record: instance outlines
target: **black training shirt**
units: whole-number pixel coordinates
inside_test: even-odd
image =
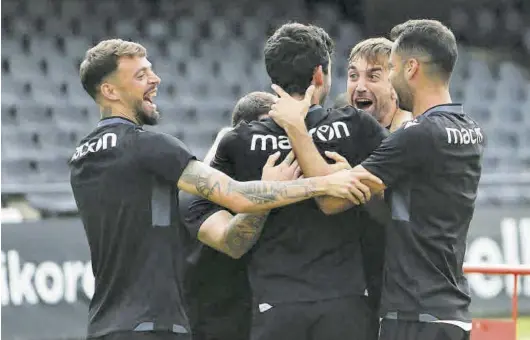
[[[387,243],[382,304],[382,312],[384,317],[425,321],[448,320],[471,321],[468,311],[470,300],[468,284],[462,270],[468,229],[474,210],[474,204],[481,172],[481,161],[484,144],[484,136],[479,126],[464,113],[461,104],[447,104],[433,107],[389,136],[375,152],[361,164],[369,171],[381,178],[389,189],[393,223],[387,228]]]
[[[309,301],[364,293],[366,286],[360,250],[360,240],[368,221],[357,207],[340,214],[328,216],[321,212],[314,200],[308,200],[270,212],[259,241],[250,251],[248,271],[253,295],[258,303],[268,303],[294,301]],[[340,109],[327,111],[319,107],[313,107],[306,119],[306,124],[320,152],[335,151],[347,158],[351,164],[357,164],[368,156],[386,136],[386,131],[368,114],[348,106]],[[232,131],[226,134],[220,144],[212,165],[241,181],[257,180],[261,178],[263,167],[269,155],[281,150],[282,160],[291,149],[288,138],[283,130],[269,117],[261,121],[240,124]],[[200,214],[200,209],[196,209],[193,214]],[[209,204],[203,201],[197,205]]]
[[[227,209],[185,192],[180,191],[179,196],[179,209],[183,224],[186,228],[185,246],[184,287],[188,316],[192,325],[204,328],[208,326],[205,320],[221,319],[230,323],[239,324],[241,329],[246,329],[243,324],[250,325],[250,314],[251,296],[246,267],[246,256],[239,259],[233,259],[227,255],[201,243],[198,239],[198,233],[201,226],[209,217],[221,210]],[[248,316],[247,320],[241,319],[242,316]],[[239,319],[230,319],[235,316]]]
[[[195,159],[180,140],[166,134],[145,131],[130,121],[120,118],[109,118],[101,121],[96,129],[82,140],[71,160],[71,185],[88,240],[95,279],[95,290],[89,309],[88,337],[95,337],[118,331],[130,331],[167,330],[179,333],[189,333],[188,322],[182,306],[179,266],[178,227],[179,220],[176,198],[176,184],[189,161]]]

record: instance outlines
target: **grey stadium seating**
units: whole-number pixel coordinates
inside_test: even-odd
[[[181,137],[200,158],[205,154],[219,128],[230,124],[230,112],[238,97],[248,92],[270,89],[263,61],[262,47],[268,33],[277,24],[292,20],[311,21],[329,31],[337,44],[331,98],[345,90],[347,57],[350,48],[363,37],[362,29],[354,23],[342,20],[340,11],[330,4],[319,5],[311,12],[302,0],[257,2],[234,0],[229,7],[221,0],[197,1],[158,0],[155,8],[145,0],[113,0],[99,1],[77,0],[40,1],[20,0],[3,0],[2,62],[2,194],[27,193],[28,202],[45,211],[67,212],[76,209],[68,189],[68,171],[66,163],[76,144],[98,121],[98,110],[79,84],[78,67],[86,50],[97,40],[115,36],[139,41],[147,47],[156,71],[161,75],[162,81],[157,102],[163,117],[160,126],[153,129]],[[484,173],[527,171],[530,165],[530,86],[527,69],[508,59],[485,57],[480,51],[460,46],[460,55],[452,81],[453,98],[464,102],[470,115],[482,124],[488,136],[488,148],[485,158]],[[465,40],[475,39],[479,42],[498,31],[491,9],[473,11],[466,1],[455,1],[450,24]],[[508,36],[515,35],[530,52],[530,27],[524,25],[523,15],[508,5],[502,26]],[[480,189],[479,202],[513,201],[528,199],[528,187],[506,186],[502,190]]]

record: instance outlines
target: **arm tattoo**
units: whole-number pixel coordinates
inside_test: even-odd
[[[313,197],[317,191],[317,184],[314,180],[310,179],[301,180],[287,183],[279,182],[261,182],[257,181],[249,182],[237,182],[230,178],[225,182],[220,178],[217,172],[199,162],[191,162],[182,174],[180,180],[181,180],[195,187],[198,193],[204,198],[209,199],[215,194],[228,196],[232,194],[239,194],[247,200],[257,205],[263,205],[287,199],[308,198]]]
[[[225,236],[225,246],[230,253],[239,257],[246,253],[257,241],[263,228],[268,215],[268,213],[263,213],[261,214],[239,214],[233,217],[230,223]]]
[[[189,166],[185,170],[182,174],[180,179],[190,184],[194,185],[198,193],[208,200],[215,191],[220,192],[220,183],[217,181],[213,181],[212,178],[213,174],[211,172],[205,171],[203,166],[198,162],[191,162]]]

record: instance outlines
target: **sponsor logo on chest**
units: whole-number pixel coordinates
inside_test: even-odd
[[[289,150],[292,148],[289,141],[288,137],[284,135],[280,136],[276,136],[271,134],[263,135],[265,134],[253,134],[250,149],[251,151],[260,150],[264,151],[269,150]],[[325,142],[333,140],[345,138],[350,136],[350,132],[345,122],[335,122],[328,125],[322,125],[309,130],[309,134],[315,139]]]

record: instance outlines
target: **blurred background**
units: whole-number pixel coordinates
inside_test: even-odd
[[[477,263],[530,264],[530,0],[270,0],[266,1],[230,0],[1,0],[1,128],[2,265],[1,269],[2,335],[9,339],[62,339],[83,337],[85,330],[87,305],[93,289],[88,250],[69,185],[68,159],[73,155],[77,141],[93,129],[99,118],[99,110],[82,88],[77,70],[86,50],[102,39],[116,37],[138,41],[148,49],[149,57],[162,81],[156,102],[163,118],[156,129],[179,137],[200,157],[204,156],[219,129],[230,124],[231,111],[238,98],[251,91],[271,89],[262,54],[264,41],[278,25],[293,20],[322,26],[334,38],[337,48],[334,63],[332,91],[326,105],[331,106],[336,96],[346,90],[347,58],[350,50],[360,39],[387,34],[395,24],[414,18],[440,19],[453,30],[459,42],[459,58],[451,82],[453,101],[463,102],[466,112],[481,124],[488,141],[477,207],[470,234],[467,261]],[[500,317],[509,315],[513,278],[476,275],[469,276],[474,297],[473,314]],[[520,311],[530,316],[530,277],[519,280]]]

